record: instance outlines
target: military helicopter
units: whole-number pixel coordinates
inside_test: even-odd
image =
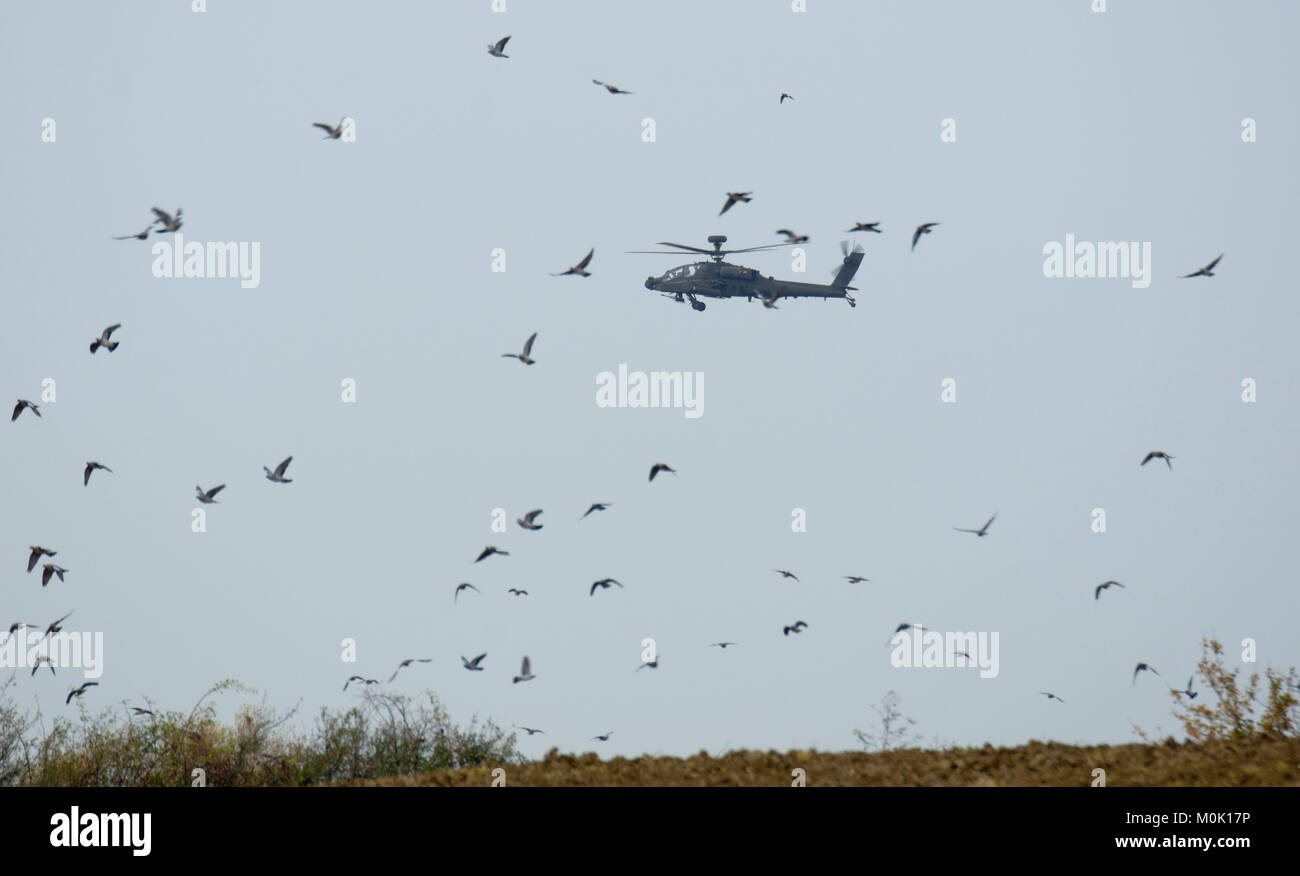
[[[856,246],[850,251],[846,243],[841,244],[844,254],[843,264],[835,271],[831,285],[781,281],[761,275],[756,269],[730,264],[722,259],[729,254],[768,250],[791,245],[786,243],[731,250],[721,248],[728,238],[724,235],[710,235],[707,241],[715,247],[711,250],[668,242],[658,244],[709,256],[712,261],[702,261],[673,268],[658,277],[648,277],[644,287],[680,302],[689,301],[695,311],[704,311],[707,305],[698,298],[723,298],[744,297],[751,302],[755,297],[771,308],[779,298],[844,298],[853,308],[857,304],[849,292],[857,290],[849,285],[864,256],[863,248]],[[678,254],[670,250],[662,251],[631,251],[644,254]]]

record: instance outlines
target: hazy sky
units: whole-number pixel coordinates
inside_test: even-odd
[[[11,3],[0,6],[2,154],[0,399],[40,399],[42,379],[57,380],[57,401],[4,426],[2,620],[46,623],[74,608],[67,629],[103,631],[106,668],[86,707],[129,701],[187,710],[213,681],[238,677],[278,708],[349,704],[348,675],[388,676],[403,657],[434,657],[399,674],[396,690],[436,689],[458,722],[475,715],[546,729],[520,746],[627,754],[853,746],[891,688],[927,743],[1123,742],[1133,730],[1176,732],[1167,689],[1193,673],[1203,635],[1258,641],[1260,668],[1300,663],[1294,550],[1297,304],[1291,242],[1298,191],[1294,3],[1108,2],[965,3],[765,2],[564,2],[354,3],[210,1],[201,15],[182,2]],[[804,275],[783,250],[734,257],[775,277],[827,283],[848,226],[880,220],[855,281],[858,301],[712,302],[702,314],[643,289],[645,278],[691,259],[624,253],[724,232],[737,247],[772,243],[783,226],[811,236]],[[259,242],[262,280],[154,278],[150,242],[109,239],[143,229],[153,206],[184,209],[185,240]],[[1000,634],[999,671],[893,668],[886,639],[898,622]],[[597,408],[597,374],[628,369],[704,373],[704,410]],[[1153,280],[1045,278],[1044,244],[1078,240],[1150,242]],[[74,673],[19,673],[18,701],[59,715]],[[69,574],[45,588],[24,566],[28,544],[52,546]],[[191,532],[194,485],[225,484],[201,534]],[[356,142],[324,141],[311,122],[355,119]],[[101,328],[120,322],[117,351],[86,352]],[[551,277],[595,247],[591,278]],[[289,485],[268,484],[260,470],[292,454]],[[645,637],[657,640],[661,666],[636,673]],[[535,366],[504,359],[536,331]],[[717,217],[727,191],[753,191],[753,200]],[[457,657],[487,651],[484,673],[464,672]],[[1179,280],[1223,252],[1217,277]],[[513,524],[531,508],[545,508],[538,533]],[[999,511],[987,538],[956,533]],[[1156,448],[1174,455],[1173,467],[1137,464]],[[486,45],[509,33],[508,60],[488,57]],[[590,582],[608,575],[627,585],[588,596]],[[511,684],[526,653],[538,678]],[[358,641],[358,662],[340,662],[345,637]],[[912,228],[942,223],[910,252]],[[493,508],[506,509],[508,531],[491,532]],[[357,402],[340,401],[342,379],[356,380]],[[1092,508],[1106,509],[1107,532],[1092,532]],[[792,509],[806,510],[807,532],[791,532]],[[512,553],[472,564],[488,543]],[[1256,381],[1257,402],[1242,403],[1242,379]],[[1242,142],[1244,118],[1256,119],[1257,143]],[[81,485],[88,459],[111,466]],[[941,142],[943,119],[955,119],[957,142]],[[941,401],[943,379],[956,380],[957,402]],[[57,141],[42,142],[42,119],[55,119]],[[1129,680],[1139,660],[1163,674]],[[660,460],[679,472],[646,481]],[[593,77],[636,93],[610,96]],[[577,522],[595,500],[613,507]]]

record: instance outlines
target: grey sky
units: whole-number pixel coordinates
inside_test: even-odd
[[[921,3],[787,2],[525,3],[329,3],[212,1],[203,15],[178,2],[0,5],[2,156],[0,399],[39,398],[42,378],[57,379],[58,402],[4,427],[3,617],[45,623],[74,608],[68,628],[105,631],[105,674],[83,700],[92,710],[121,699],[187,709],[213,681],[236,676],[280,707],[348,704],[341,684],[353,672],[385,679],[403,657],[435,658],[402,671],[397,690],[436,689],[458,721],[475,714],[546,729],[521,747],[685,754],[734,748],[850,748],[889,688],[925,738],[964,744],[1127,740],[1132,726],[1176,731],[1161,679],[1129,679],[1138,660],[1183,685],[1206,634],[1258,640],[1261,666],[1299,663],[1292,550],[1297,431],[1291,231],[1297,199],[1294,4],[1113,1],[1098,15],[1085,2]],[[884,235],[863,234],[856,310],[839,301],[711,302],[704,314],[646,292],[643,279],[690,260],[623,253],[724,232],[737,247],[774,242],[781,226],[812,236],[805,275],[781,251],[735,258],[774,276],[827,283],[848,226],[878,219]],[[109,239],[144,227],[151,207],[184,208],[186,240],[261,242],[261,283],[152,277],[150,243]],[[1000,634],[1000,671],[892,669],[886,638],[899,621]],[[619,367],[704,373],[704,415],[596,407],[596,375]],[[1045,279],[1042,246],[1070,234],[1087,241],[1151,241],[1154,281]],[[71,677],[22,676],[19,697],[60,715]],[[56,547],[68,578],[44,588],[23,569],[28,544]],[[224,483],[203,535],[190,532],[193,486]],[[323,141],[310,123],[356,119],[356,143]],[[550,277],[595,247],[591,278]],[[291,485],[271,485],[260,472],[292,453]],[[91,339],[118,321],[118,351],[87,354]],[[643,637],[657,639],[661,667],[637,673]],[[535,366],[503,359],[536,330]],[[1225,251],[1216,278],[1177,279]],[[544,530],[525,533],[513,519],[540,506]],[[1000,511],[987,539],[955,533]],[[537,680],[512,686],[522,654],[531,655]],[[1137,463],[1154,448],[1174,454],[1173,469]],[[608,575],[627,585],[588,597],[590,582]],[[485,651],[486,672],[467,673],[457,659]],[[487,57],[485,46],[508,33],[508,61]],[[727,190],[755,194],[718,219]],[[358,663],[339,662],[342,638],[358,639]],[[1112,577],[1128,586],[1093,600],[1093,586]],[[1091,508],[1107,509],[1108,533],[1090,531]],[[508,271],[490,272],[492,248],[507,249]],[[342,378],[357,380],[357,403],[340,402]],[[794,507],[807,509],[808,532],[790,532]],[[952,377],[959,401],[940,403],[940,380]],[[494,507],[507,510],[508,532],[489,531]],[[88,458],[115,469],[80,482]],[[1240,401],[1244,377],[1258,382],[1258,403]],[[942,119],[956,119],[957,143],[940,142]],[[1258,143],[1241,142],[1245,117],[1258,120]],[[56,119],[57,143],[40,142],[43,118]],[[913,227],[942,223],[909,252]],[[512,552],[472,565],[487,543]],[[655,119],[657,142],[641,142],[642,119]],[[658,460],[680,472],[645,482]],[[593,500],[614,506],[577,523]],[[609,96],[592,77],[636,93]],[[460,580],[481,589],[451,600]]]

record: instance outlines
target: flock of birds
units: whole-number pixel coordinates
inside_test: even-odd
[[[153,207],[154,220],[139,233],[112,237],[117,240],[147,240],[151,234],[158,235],[179,231],[183,224],[183,211],[179,208],[173,213]],[[120,344],[112,335],[122,327],[120,323],[106,327],[88,346],[92,356],[102,348],[112,354]],[[289,455],[273,468],[263,466],[265,479],[278,485],[294,482],[285,475],[293,457]],[[536,331],[524,342],[521,352],[500,354],[529,366],[534,365],[533,350],[537,335]],[[27,559],[28,574],[45,558],[54,558],[59,552],[41,545],[31,545]],[[68,569],[50,561],[42,565],[41,587],[47,587],[53,579],[63,582]],[[553,276],[592,276],[588,269],[594,256],[594,246],[577,264]],[[718,217],[740,204],[753,201],[753,191],[728,192]],[[197,502],[214,505],[226,485],[222,483],[209,488],[195,486]],[[526,513],[515,522],[525,531],[541,531],[542,508]],[[325,132],[323,139],[340,140],[344,131],[346,116],[335,125],[317,121],[312,126]],[[512,685],[536,679],[528,655],[523,655]],[[28,410],[37,418],[42,417],[38,404],[19,398],[13,410],[11,423]],[[487,652],[469,658],[460,656],[462,667],[469,672],[484,672]],[[590,584],[589,595],[625,586],[615,578],[605,577]],[[415,663],[432,664],[434,657],[404,658],[385,682],[393,683],[401,670]],[[883,234],[879,221],[859,221],[845,231]],[[342,689],[346,692],[352,685],[367,686],[384,683],[378,679],[355,674],[348,677]],[[915,227],[910,241],[913,251],[921,237],[930,234],[940,223],[927,222]],[[977,529],[952,527],[957,531],[985,538],[997,516],[996,512]],[[112,469],[97,461],[87,461],[82,474],[85,487],[96,470],[112,473]],[[488,54],[495,58],[509,59],[505,51],[510,35],[488,45]],[[1140,463],[1141,467],[1154,460],[1164,461],[1171,471],[1173,457],[1164,451],[1150,451]],[[45,626],[41,639],[58,634],[72,611]],[[803,633],[810,625],[801,619],[782,626],[782,636]],[[99,682],[88,681],[68,691],[64,704],[80,697]],[[652,484],[660,473],[678,474],[675,469],[660,461],[650,467],[648,479]],[[510,556],[508,551],[489,545],[478,554],[475,564],[494,556]],[[629,95],[635,93],[595,78],[591,81],[612,95]],[[1222,254],[1206,266],[1182,277],[1213,276]],[[776,230],[790,244],[805,243],[810,239],[789,229]],[[611,508],[611,502],[592,502],[579,520]],[[454,604],[465,591],[482,594],[471,582],[460,582],[453,591]],[[1119,581],[1109,580],[1095,586],[1094,599],[1099,600],[1103,591],[1112,587],[1125,588]],[[1146,662],[1138,662],[1133,672],[1133,685],[1142,671],[1160,674]],[[55,667],[49,658],[41,656],[32,668],[33,677],[43,664],[55,675]],[[10,636],[22,628],[40,629],[37,625],[17,621],[9,626]],[[858,575],[844,575],[849,584],[869,583],[871,579]],[[788,569],[775,569],[783,578],[799,582],[798,576]],[[140,707],[129,707],[134,716],[153,716],[154,712]],[[707,645],[724,650],[739,643],[721,640]],[[518,598],[529,595],[526,589],[512,587],[506,592]],[[1050,701],[1066,702],[1051,691],[1038,691]],[[526,726],[514,725],[531,736],[546,731]],[[1186,689],[1177,692],[1191,698],[1196,697],[1190,678]],[[905,621],[894,629],[895,634],[917,627]],[[658,668],[658,656],[635,669]],[[593,741],[608,742],[613,730],[592,737]],[[778,104],[795,100],[789,93],[781,92]]]

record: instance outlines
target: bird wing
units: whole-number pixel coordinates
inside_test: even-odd
[[[912,249],[914,249],[919,239],[923,232],[924,226],[920,226],[915,230],[912,241]]]
[[[1146,455],[1141,464],[1143,466],[1148,463],[1151,459],[1155,458],[1155,452],[1151,452]]]
[[[476,656],[471,662],[471,664],[477,666],[486,656],[486,652]]]
[[[991,516],[981,529],[985,531],[989,527],[996,517],[997,513],[995,511],[995,514]]]
[[[953,527],[955,531],[964,532],[974,533],[978,533],[978,530],[962,528]]]
[[[205,495],[210,498],[213,497],[225,488],[224,483],[215,487],[208,491]]]
[[[511,38],[510,34],[499,40],[494,47],[498,51],[503,51],[506,44]]]
[[[293,457],[291,456],[280,463],[275,470],[275,475],[279,477],[283,476]]]
[[[734,204],[738,199],[733,197],[729,195],[727,200],[719,214],[720,216],[726,213]]]
[[[576,266],[577,269],[585,269],[591,261],[594,254],[594,246],[589,252]]]
[[[530,667],[530,661],[528,657],[524,655],[521,666],[521,675],[526,676],[531,675]]]
[[[157,218],[157,220],[169,225],[173,223],[171,215],[157,207],[153,207],[152,211]]]
[[[1207,273],[1213,270],[1217,265],[1222,258],[1222,254],[1219,256],[1206,266],[1202,270]]]
[[[121,324],[115,324],[106,328],[101,335],[101,339],[108,340],[114,331],[121,327]]]
[[[334,130],[333,126],[323,123],[313,123],[313,126],[322,129],[328,133],[332,134]]]
[[[523,354],[527,356],[531,355],[531,351],[534,342],[537,336],[537,332],[534,332],[528,339],[525,344],[523,350]]]

